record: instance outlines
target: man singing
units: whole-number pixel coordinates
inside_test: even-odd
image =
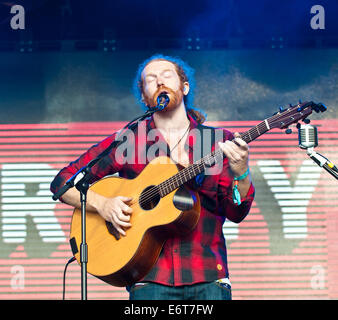
[[[205,117],[192,106],[192,92],[193,76],[192,69],[180,59],[161,55],[157,55],[150,58],[140,65],[135,81],[136,94],[142,105],[151,108],[156,106],[158,95],[165,93],[169,98],[169,104],[163,110],[155,112],[152,116],[143,121],[148,135],[151,130],[157,130],[159,140],[164,147],[152,156],[168,156],[176,163],[185,167],[195,161],[194,150],[208,149],[209,152],[221,149],[224,155],[221,170],[202,173],[193,180],[188,182],[189,187],[198,192],[201,206],[199,222],[192,231],[183,235],[175,235],[166,240],[158,259],[148,274],[138,282],[127,287],[131,299],[158,299],[167,300],[174,299],[231,300],[231,287],[228,268],[226,246],[222,228],[225,219],[238,223],[244,219],[250,210],[254,196],[254,187],[252,183],[248,165],[249,153],[248,145],[240,137],[238,133],[233,134],[225,129],[217,129],[203,125]],[[107,221],[112,223],[121,236],[126,236],[126,231],[134,226],[129,222],[134,210],[127,204],[132,200],[127,195],[107,198],[89,189],[87,196],[87,210],[94,211]],[[114,148],[107,158],[92,169],[93,178],[91,184],[107,175],[118,172],[122,178],[135,178],[152,159],[146,155],[144,162],[137,159],[132,163],[118,161]],[[92,147],[79,158],[60,171],[51,184],[51,190],[54,194],[74,174],[108,147],[115,138],[117,133],[114,134]],[[72,187],[60,199],[69,205],[80,208],[79,192]],[[152,139],[143,140],[135,133],[134,155],[139,155],[138,149],[144,147],[146,154],[155,143]],[[198,133],[203,139],[194,139]],[[207,135],[203,134],[206,130],[212,134]],[[215,138],[221,136],[221,141]]]

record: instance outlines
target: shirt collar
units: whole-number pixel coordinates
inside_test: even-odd
[[[187,112],[187,116],[190,122],[190,130],[196,128],[198,126],[198,122],[189,114]],[[153,117],[154,116],[151,116],[148,121],[147,125],[147,129],[149,130],[157,128],[156,127]]]

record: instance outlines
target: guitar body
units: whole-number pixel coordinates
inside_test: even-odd
[[[90,189],[101,195],[108,197],[124,196],[134,198],[129,204],[133,210],[130,221],[132,226],[126,230],[126,236],[119,236],[113,233],[109,226],[114,229],[111,223],[107,223],[98,213],[86,211],[86,241],[88,245],[88,255],[87,272],[114,286],[124,286],[129,285],[143,278],[150,270],[156,262],[166,239],[176,234],[185,234],[193,229],[198,222],[200,211],[200,203],[198,194],[182,186],[163,197],[156,197],[147,203],[147,206],[141,205],[139,199],[150,187],[161,183],[179,172],[178,166],[167,157],[158,157],[148,164],[140,174],[134,179],[127,179],[116,177],[107,177],[93,184]],[[81,210],[75,209],[72,217],[70,237],[72,243],[79,249],[81,242]],[[80,264],[80,253],[76,252],[75,257]],[[72,245],[73,254],[74,249]]]

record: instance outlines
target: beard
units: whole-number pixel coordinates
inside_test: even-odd
[[[147,106],[152,107],[156,107],[157,105],[157,100],[158,96],[162,93],[168,94],[170,100],[168,104],[165,109],[164,109],[159,112],[164,112],[169,111],[174,109],[180,105],[183,99],[183,88],[181,87],[176,91],[164,86],[160,86],[153,95],[152,97],[151,97],[144,95],[144,101]]]

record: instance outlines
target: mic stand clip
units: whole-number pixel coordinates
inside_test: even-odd
[[[323,168],[338,180],[338,171],[337,167],[326,158],[320,154],[315,151],[314,152],[314,148],[307,148],[307,153],[312,160],[321,167]]]

